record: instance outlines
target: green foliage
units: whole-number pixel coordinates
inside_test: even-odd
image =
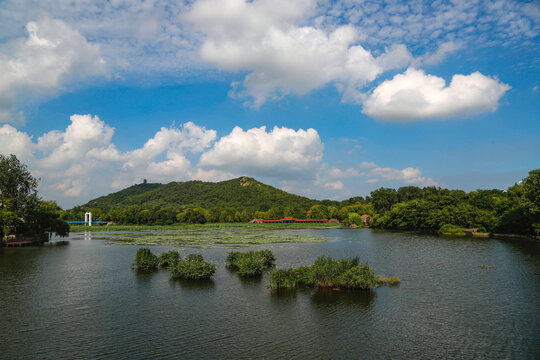
[[[61,236],[67,236],[69,232],[69,226],[61,216],[65,214],[55,202],[41,201],[37,194],[37,188],[38,182],[30,173],[25,165],[19,161],[15,155],[5,156],[0,154],[0,240],[2,240],[5,234],[16,230],[17,233],[24,233],[32,235],[50,234],[55,233]]]
[[[361,215],[360,215],[357,213],[349,213],[348,216],[347,222],[350,224],[354,224],[359,226],[363,226],[364,225],[364,221],[362,219]]]
[[[194,280],[202,280],[209,279],[216,271],[216,266],[208,263],[204,261],[202,255],[198,254],[190,254],[182,261],[181,261],[175,266],[171,268],[171,278],[177,279]]]
[[[540,217],[540,169],[536,169],[529,172],[529,176],[523,180],[522,185],[524,193],[522,198],[522,202],[523,206],[527,209],[527,212],[534,216]]]
[[[295,269],[278,269],[271,272],[270,277],[270,287],[275,289],[292,288],[299,286],[315,286],[327,288],[369,289],[377,285],[377,280],[371,267],[366,264],[359,264],[359,258],[345,259],[335,259],[331,257],[319,257],[311,267],[302,267]]]
[[[176,266],[180,261],[180,252],[176,250],[170,250],[170,251],[163,253],[159,255],[159,262],[161,266],[167,268]]]
[[[237,269],[237,274],[242,277],[251,277],[260,276],[265,267],[260,259],[253,257],[245,257],[240,260]]]
[[[204,224],[208,221],[209,213],[205,210],[201,208],[193,208],[180,213],[177,216],[177,220],[182,223],[195,224]]]
[[[490,232],[532,235],[538,232],[534,224],[540,224],[540,169],[530,171],[528,178],[506,190],[478,190],[469,192],[431,187],[404,186],[398,189],[381,188],[373,191],[368,198],[355,197],[339,202],[328,200],[317,201],[287,193],[246,177],[215,183],[192,181],[182,183],[156,184],[141,184],[91,201],[84,206],[75,208],[67,212],[58,212],[61,219],[81,219],[87,210],[91,210],[99,220],[110,220],[118,224],[158,225],[220,223],[245,223],[254,218],[277,219],[287,216],[305,218],[307,209],[311,212],[311,218],[335,218],[347,224],[363,225],[360,216],[364,214],[373,215],[370,227],[386,229],[420,231],[436,233],[444,224],[452,224],[464,228],[478,227]],[[4,219],[17,219],[6,211]]]
[[[298,284],[298,280],[297,269],[279,269],[273,270],[270,274],[270,288],[276,289],[295,288]]]
[[[530,234],[534,234],[533,222],[533,218],[529,216],[527,209],[524,207],[522,207],[506,210],[498,220],[493,233],[499,233],[506,234],[504,233],[525,235]]]
[[[369,265],[365,264],[363,265],[357,265],[350,268],[345,272],[340,275],[337,280],[340,287],[348,288],[353,289],[368,289],[373,287],[377,284],[375,276],[372,268]]]
[[[273,207],[278,208],[302,208],[305,215],[306,209],[319,202],[307,198],[291,194],[247,177],[243,177],[217,183],[197,181],[179,182],[173,182],[166,184],[139,184],[115,193],[95,199],[82,206],[83,209],[94,208],[99,208],[107,210],[115,208],[126,208],[132,205],[136,205],[146,209],[170,207],[197,208],[210,209],[214,207],[221,209],[240,209],[240,216],[243,210],[253,213],[258,210],[265,211]],[[219,214],[220,220],[212,219],[208,221],[216,222],[233,222],[236,215],[237,210],[233,210],[227,214]],[[260,205],[266,204],[267,208]]]
[[[261,275],[264,269],[271,267],[276,256],[269,250],[260,250],[262,251],[238,252],[229,252],[226,258],[226,262],[228,266],[237,271],[238,275],[242,277],[252,277]]]
[[[159,260],[157,256],[153,254],[149,248],[139,248],[136,253],[135,260],[131,266],[139,270],[153,270],[157,268],[159,263]]]
[[[379,189],[372,191],[370,195],[371,197],[371,201],[373,205],[375,212],[381,214],[391,209],[392,205],[398,203],[398,197],[397,193],[395,189],[385,188],[379,188]]]
[[[463,228],[455,225],[449,224],[445,224],[438,230],[439,235],[450,236],[465,236],[466,234]]]

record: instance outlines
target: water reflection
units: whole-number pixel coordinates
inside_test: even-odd
[[[170,283],[172,287],[179,285],[183,288],[192,289],[211,289],[215,287],[215,283],[213,279],[199,280],[174,279],[170,279]]]
[[[290,289],[286,288],[287,289],[274,289],[270,291],[271,298],[273,302],[277,302],[276,303],[285,299],[296,299],[298,295],[299,291],[299,289],[295,288]]]
[[[46,246],[66,246],[70,244],[71,243],[67,240],[60,240],[58,241],[52,241],[47,244],[44,245]]]
[[[319,288],[312,294],[311,299],[312,302],[317,308],[322,309],[343,305],[350,306],[355,306],[371,310],[376,302],[377,294],[375,291],[369,290],[351,290],[343,289],[339,290],[326,288]]]

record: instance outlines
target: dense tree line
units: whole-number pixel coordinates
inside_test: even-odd
[[[385,188],[378,189],[371,193],[371,201],[375,215],[373,219],[372,226],[385,229],[408,230],[437,231],[443,226],[448,224],[466,228],[478,227],[482,231],[497,233],[508,233],[530,235],[540,233],[540,169],[530,171],[528,177],[518,184],[510,187],[506,190],[480,190],[468,192],[430,187],[423,188],[411,187],[403,187],[397,190]]]
[[[362,225],[361,214],[373,215],[371,226],[384,229],[413,230],[436,232],[444,225],[453,225],[466,228],[478,227],[480,231],[521,234],[534,234],[540,232],[540,170],[533,170],[525,180],[505,190],[480,190],[467,192],[460,190],[452,190],[435,187],[424,187],[408,186],[397,189],[381,188],[371,192],[370,197],[355,197],[340,202],[327,200],[319,201],[310,206],[274,206],[267,209],[266,201],[261,201],[261,206],[238,207],[224,207],[214,206],[209,208],[185,206],[149,207],[134,205],[106,209],[81,206],[62,213],[62,218],[72,220],[83,219],[85,211],[91,211],[96,219],[110,221],[118,224],[167,225],[179,223],[192,223],[247,222],[254,218],[275,219],[291,216],[302,219],[307,217],[308,209],[312,219],[335,218],[344,223]]]
[[[39,235],[47,233],[55,233],[62,236],[68,235],[69,227],[67,223],[59,217],[63,213],[60,208],[55,202],[49,201],[42,201],[37,194],[37,189],[38,181],[30,174],[25,165],[20,162],[15,155],[5,156],[0,154],[0,241],[4,240],[4,235],[15,235],[20,234],[35,235]]]

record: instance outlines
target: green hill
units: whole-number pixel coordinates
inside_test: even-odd
[[[320,203],[319,201],[288,193],[248,177],[242,177],[217,183],[199,181],[173,182],[166,184],[139,184],[111,194],[94,199],[80,207],[88,209],[95,208],[106,210],[118,207],[124,208],[132,205],[136,205],[146,208],[164,207],[183,208],[200,207],[208,209],[213,207],[242,209],[254,211],[258,210],[265,211],[273,207],[309,209],[313,205]]]

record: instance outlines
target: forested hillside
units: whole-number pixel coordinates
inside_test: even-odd
[[[477,228],[483,232],[520,234],[531,235],[540,233],[540,170],[532,170],[528,177],[505,190],[478,190],[469,192],[432,187],[421,188],[413,186],[402,187],[398,189],[382,188],[372,191],[369,197],[354,197],[340,202],[327,200],[318,201],[291,194],[246,177],[215,183],[198,181],[176,182],[165,184],[140,184],[109,195],[98,198],[64,213],[65,218],[77,220],[83,217],[85,211],[91,211],[97,219],[123,224],[157,224],[224,222],[246,222],[254,218],[279,219],[285,216],[304,218],[309,209],[312,218],[335,218],[346,224],[363,225],[361,214],[373,215],[370,227],[385,229],[437,232],[442,228]]]
[[[252,214],[256,211],[266,211],[273,208],[289,209],[290,213],[305,215],[306,209],[321,202],[286,192],[260,182],[252,178],[242,177],[217,183],[199,181],[173,182],[166,184],[139,184],[120,191],[90,201],[86,204],[74,209],[84,209],[101,210],[106,213],[116,208],[121,208],[125,209],[134,206],[149,210],[154,209],[167,209],[181,210],[197,208],[211,209],[211,208],[240,210]]]

